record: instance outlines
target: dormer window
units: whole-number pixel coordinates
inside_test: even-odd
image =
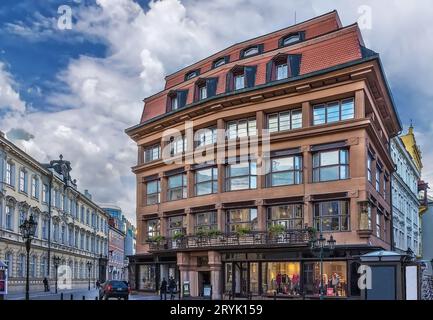
[[[217,84],[218,78],[201,78],[196,81],[195,92],[194,100],[195,102],[207,99],[212,97],[216,95]]]
[[[202,85],[204,86],[199,87],[199,96],[200,100],[203,100],[207,98],[207,90],[206,85]]]
[[[186,104],[188,94],[188,90],[177,90],[173,91],[170,91],[167,98],[167,111],[171,111],[176,110],[183,108]]]
[[[301,55],[293,55],[283,54],[279,53],[281,54],[276,55],[272,60],[267,63],[266,71],[266,75],[267,83],[274,81],[282,80],[293,77],[299,76],[300,73]]]
[[[293,33],[286,36],[280,39],[279,43],[279,47],[283,47],[292,45],[300,42],[304,40],[305,38],[305,32],[296,32],[298,33]]]
[[[243,73],[242,74],[238,74],[234,76],[234,89],[237,90],[244,89],[245,87],[245,77]]]
[[[255,83],[257,67],[255,66],[235,66],[227,75],[226,84],[227,82],[227,92],[235,90],[240,90],[246,88],[250,88],[255,86]]]
[[[188,72],[185,76],[185,81],[188,80],[192,79],[196,77],[200,74],[199,70],[193,70],[195,71]]]
[[[217,59],[213,61],[212,68],[216,68],[228,63],[229,62],[229,58],[231,57],[227,56],[224,56],[226,57],[222,57]]]
[[[245,58],[260,54],[263,52],[263,44],[261,44],[257,45],[251,46],[241,51],[240,56],[240,58]]]

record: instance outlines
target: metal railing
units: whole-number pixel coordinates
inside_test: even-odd
[[[253,232],[246,234],[229,233],[218,235],[186,235],[180,238],[165,238],[159,241],[149,241],[149,251],[179,250],[203,248],[210,248],[221,247],[221,248],[245,246],[296,246],[309,245],[310,237],[308,230],[289,230],[277,235],[274,235],[266,231],[258,232]]]

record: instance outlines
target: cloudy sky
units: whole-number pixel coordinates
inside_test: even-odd
[[[367,46],[380,53],[405,130],[412,119],[423,151],[424,168],[423,177],[433,184],[433,91],[430,87],[433,82],[433,7],[430,0],[405,1],[401,0],[363,1],[283,0],[181,0],[150,1],[140,0],[2,0],[0,6],[0,128],[13,141],[42,162],[55,158],[61,153],[72,162],[73,176],[78,179],[80,190],[89,189],[96,201],[118,203],[128,217],[134,220],[135,200],[135,180],[130,168],[137,161],[135,146],[124,133],[124,129],[138,123],[142,110],[142,99],[163,89],[165,75],[203,58],[232,44],[288,26],[301,21],[337,9],[344,25],[360,22]],[[70,11],[72,15],[71,29],[63,18]]]

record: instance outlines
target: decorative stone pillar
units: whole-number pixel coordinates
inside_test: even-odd
[[[262,199],[260,200],[256,200],[257,211],[258,227],[258,231],[266,231],[266,209],[264,205],[264,201]]]
[[[364,90],[359,90],[355,92],[355,118],[357,119],[361,119],[365,118],[365,95]]]
[[[208,253],[208,257],[209,265],[211,273],[212,297],[212,299],[219,300],[222,298],[222,270],[221,255],[219,252],[213,251],[209,251]]]
[[[312,112],[311,107],[309,102],[303,102],[302,105],[302,127],[305,128],[311,126],[312,122],[311,118]]]
[[[221,232],[225,232],[225,218],[224,211],[222,205],[222,204],[218,203],[220,204],[216,204],[217,214],[217,224],[218,228]]]
[[[160,184],[160,197],[161,203],[163,203],[167,201],[167,177],[165,177],[163,172],[161,172],[160,174],[159,172]]]
[[[180,284],[181,296],[183,299],[183,285],[184,281],[190,281],[189,272],[189,254],[184,252],[178,252],[177,255],[177,263],[180,273],[180,280],[179,278]]]

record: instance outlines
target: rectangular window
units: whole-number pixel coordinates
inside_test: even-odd
[[[169,217],[168,220],[168,229],[167,227],[168,235],[171,239],[172,238],[177,234],[182,233],[180,234],[185,234],[184,225],[184,216],[176,216],[172,217]]]
[[[202,147],[208,145],[212,145],[216,143],[217,141],[217,130],[215,127],[200,129],[194,133],[194,140],[197,148]]]
[[[148,220],[147,223],[147,239],[151,239],[155,237],[160,235],[160,220],[158,219],[154,219],[152,220]]]
[[[286,111],[268,115],[268,129],[270,133],[284,131],[292,130],[302,128],[302,110],[298,109],[296,110]]]
[[[186,137],[180,136],[173,138],[169,143],[170,148],[170,152],[171,156],[175,155],[180,154],[186,151],[187,145],[187,139],[184,138]]]
[[[234,77],[234,84],[235,90],[245,89],[245,78],[244,74],[239,74]]]
[[[275,225],[282,225],[287,230],[294,230],[303,228],[303,204],[293,204],[291,205],[283,205],[268,207],[267,212],[267,223],[268,227]]]
[[[147,182],[146,187],[146,201],[147,205],[151,205],[155,204],[160,203],[160,180],[153,180],[155,181],[151,181]]]
[[[32,182],[31,193],[32,197],[38,199],[39,197],[38,183],[39,183],[38,179],[36,177],[32,177]]]
[[[270,168],[267,180],[267,185],[271,187],[288,185],[301,184],[302,182],[302,156],[291,156],[289,157],[274,158],[270,160]]]
[[[320,125],[328,123],[333,123],[354,118],[354,99],[350,98],[345,100],[333,102],[325,104],[317,105],[313,107],[313,125]]]
[[[349,179],[349,153],[347,149],[341,149],[339,150],[318,152],[313,155],[313,182],[322,182]]]
[[[369,153],[368,152],[367,165],[367,173],[368,181],[371,182],[372,182],[372,164],[373,158],[371,154]]]
[[[202,100],[206,99],[207,97],[207,88],[206,86],[203,86],[199,87],[199,99]]]
[[[49,202],[48,201],[48,185],[44,184],[43,183],[42,196],[42,201],[45,203]]]
[[[304,294],[319,296],[320,294],[320,284],[322,279],[324,295],[328,297],[346,297],[348,288],[350,285],[347,278],[348,273],[347,270],[347,262],[343,261],[324,261],[321,268],[321,262],[305,262],[303,265],[303,282]]]
[[[26,187],[26,181],[27,175],[26,171],[22,169],[23,170],[20,170],[19,188],[19,191],[22,192],[27,192]]]
[[[376,169],[375,181],[375,185],[376,191],[380,193],[381,179],[382,170],[380,166],[377,166]]]
[[[314,204],[314,226],[318,231],[323,232],[328,232],[349,231],[349,201],[330,201],[328,202],[320,202]]]
[[[195,173],[195,194],[198,196],[216,193],[218,192],[218,168],[206,168],[208,169],[197,170]]]
[[[248,230],[253,231],[257,230],[257,208],[251,208],[249,209],[233,209],[227,211],[227,232],[235,232],[241,230]]]
[[[253,189],[257,189],[257,174],[256,163],[252,161],[248,161],[237,164],[231,164],[227,165],[226,174],[226,190],[230,191]]]
[[[48,238],[48,226],[49,220],[45,218],[42,221],[42,238],[43,240],[47,240]]]
[[[280,64],[276,66],[276,80],[280,80],[288,78],[288,65],[286,64]]]
[[[13,230],[13,224],[12,226],[13,216],[13,211],[12,207],[11,207],[7,205],[5,208],[5,226],[7,230]]]
[[[12,185],[12,166],[11,164],[7,162],[6,165],[6,184],[11,185]]]
[[[250,118],[248,119],[242,119],[228,122],[227,125],[227,131],[226,131],[228,140],[229,139],[233,139],[250,136],[253,136],[257,135],[256,119],[254,118]]]
[[[172,97],[171,98],[171,110],[177,110],[179,108],[178,99],[177,95]]]
[[[155,145],[145,149],[144,154],[144,162],[147,163],[156,160],[160,159],[161,152],[160,147],[160,145]]]
[[[209,212],[204,212],[196,213],[195,216],[195,222],[194,229],[196,233],[199,231],[210,230],[214,230],[218,229],[217,222],[217,212],[213,211]]]
[[[186,173],[182,173],[184,174],[180,174],[168,177],[168,200],[170,201],[182,199],[187,197],[187,177]]]
[[[376,212],[376,236],[379,238],[381,238],[381,222],[382,214],[378,209]]]

